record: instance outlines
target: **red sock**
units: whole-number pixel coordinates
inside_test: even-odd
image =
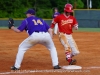
[[[72,56],[70,52],[66,52],[65,55],[66,53],[66,58],[69,63],[72,59]]]
[[[71,62],[73,60],[71,59],[67,59],[68,62]]]

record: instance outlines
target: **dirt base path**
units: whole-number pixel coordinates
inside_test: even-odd
[[[63,74],[63,75],[67,74],[74,75],[72,74],[76,75],[78,74],[85,75],[89,74],[94,75],[99,75],[100,73],[100,33],[98,32],[76,32],[72,34],[79,48],[80,52],[81,53],[73,58],[77,59],[77,65],[82,66],[83,68],[82,70],[78,70],[78,72],[70,72],[66,70],[66,72],[62,70],[60,70],[61,72],[52,72],[52,70],[54,71],[52,65],[50,55],[48,50],[42,45],[37,45],[33,47],[26,52],[22,63],[21,68],[22,71],[27,70],[38,70],[38,71],[42,70],[44,72],[33,72],[38,75],[43,73],[45,75],[50,74],[55,75],[59,75]],[[25,32],[21,33],[16,33],[11,30],[7,30],[2,29],[4,30],[0,30],[0,74],[3,75],[2,72],[6,73],[7,72],[11,72],[10,69],[10,67],[14,64],[17,52],[17,49],[19,45],[24,39],[28,37],[28,36]],[[59,64],[62,66],[68,65],[68,63],[65,59],[64,49],[60,42],[59,41],[58,36],[56,35],[53,40],[54,40],[55,45],[57,49],[59,60]],[[21,73],[24,75],[30,75],[34,73],[32,72],[33,73],[28,72],[30,73]],[[10,73],[9,75],[14,75],[12,74],[14,73]],[[49,72],[45,72],[46,69]],[[17,75],[17,73],[13,74],[16,75]]]

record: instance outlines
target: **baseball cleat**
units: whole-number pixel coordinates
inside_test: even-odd
[[[77,61],[74,59],[70,61],[69,64],[70,65],[75,65]]]
[[[19,70],[19,68],[16,68],[14,65],[13,67],[12,65],[11,70]]]
[[[54,69],[60,69],[62,68],[58,65],[54,66]]]

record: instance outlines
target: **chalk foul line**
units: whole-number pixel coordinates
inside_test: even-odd
[[[63,69],[61,69],[55,70],[56,69],[46,70],[20,70],[16,71],[4,72],[0,72],[0,75],[4,75],[7,74],[5,75],[9,74],[7,75],[14,74],[18,74],[25,73],[23,74],[28,73],[44,73],[48,72],[53,73],[60,72],[58,73],[71,72],[90,72],[91,69],[100,69],[100,66],[92,66],[88,67],[82,67],[82,69],[76,70],[72,69],[74,70],[70,69],[72,70],[65,69],[67,70]]]

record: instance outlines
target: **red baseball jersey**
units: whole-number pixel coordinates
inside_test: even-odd
[[[59,32],[62,32],[67,34],[71,34],[72,32],[72,30],[73,26],[78,25],[77,21],[74,16],[70,16],[72,15],[68,16],[64,15],[66,14],[61,14],[59,15],[52,21],[51,28],[54,28],[55,24],[58,23]]]

